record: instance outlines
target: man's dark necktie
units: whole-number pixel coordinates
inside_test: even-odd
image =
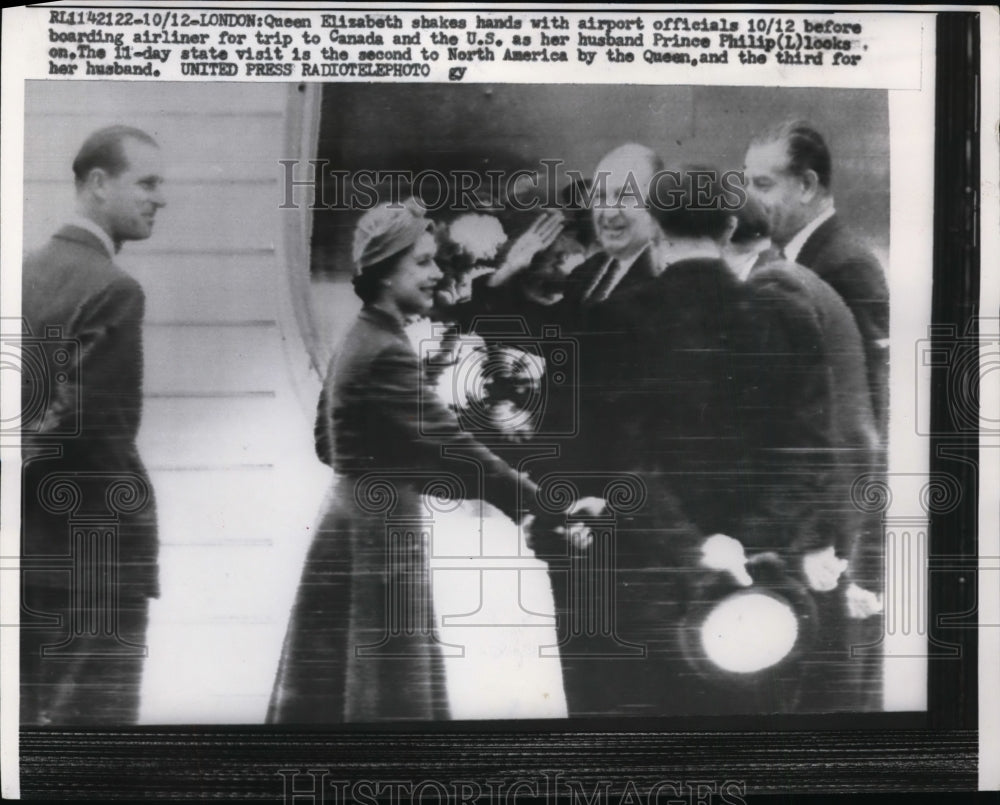
[[[587,302],[591,304],[596,304],[605,300],[609,294],[612,288],[612,284],[615,280],[619,270],[619,261],[616,259],[612,259],[600,280],[587,298]]]

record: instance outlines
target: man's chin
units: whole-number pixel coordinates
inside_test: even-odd
[[[614,235],[601,237],[600,242],[603,249],[608,252],[620,252],[627,248],[630,244],[629,238],[624,232],[620,235]]]

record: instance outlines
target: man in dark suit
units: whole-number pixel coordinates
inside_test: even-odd
[[[876,643],[881,632],[882,601],[873,591],[881,588],[878,563],[873,560],[869,519],[852,498],[853,480],[876,469],[880,448],[870,397],[863,343],[854,318],[836,291],[809,269],[780,259],[754,269],[746,282],[759,332],[756,375],[769,380],[755,404],[761,413],[760,454],[755,469],[761,503],[740,536],[749,550],[768,550],[776,534],[788,533],[792,555],[800,565],[816,607],[813,647],[799,684],[798,709],[805,711],[856,710],[877,708],[881,702],[880,664],[873,653],[867,658],[851,657],[850,646]],[[728,252],[741,249],[739,229]]]
[[[807,122],[793,119],[755,137],[747,150],[745,168],[748,191],[768,212],[772,240],[780,249],[780,256],[812,270],[838,292],[852,312],[861,336],[866,359],[866,371],[876,428],[882,442],[872,470],[886,471],[889,410],[889,311],[888,290],[884,270],[869,249],[845,226],[835,210],[832,189],[832,158],[823,136]],[[880,592],[883,583],[884,547],[879,516],[867,517],[863,537],[856,543],[851,560],[852,576],[866,588]],[[864,645],[878,638],[868,634],[874,630],[868,622],[850,625],[861,632],[854,641]],[[876,676],[879,670],[873,666],[868,674]]]
[[[603,483],[600,474],[614,473],[616,466],[610,461],[615,452],[617,418],[608,392],[620,357],[602,331],[598,314],[602,307],[613,303],[631,290],[648,282],[658,275],[661,268],[656,251],[659,230],[648,209],[651,184],[664,167],[661,158],[646,146],[630,143],[616,148],[603,157],[595,169],[591,185],[592,221],[600,249],[574,269],[565,281],[563,296],[553,312],[565,335],[577,340],[579,354],[578,405],[579,436],[563,445],[561,466],[595,473],[594,485]],[[599,494],[595,486],[587,494]]]
[[[540,336],[544,325],[557,325],[564,337],[574,340],[578,374],[572,378],[571,395],[559,393],[567,385],[551,384],[545,417],[560,420],[552,432],[565,433],[575,424],[575,435],[558,439],[541,433],[536,442],[556,442],[560,451],[548,471],[571,485],[579,496],[604,497],[611,482],[621,477],[630,460],[622,452],[619,436],[626,423],[615,409],[613,389],[622,362],[632,356],[616,353],[616,340],[603,331],[598,311],[654,279],[661,269],[656,250],[659,230],[648,209],[651,184],[664,167],[661,159],[647,146],[631,143],[615,148],[602,158],[586,191],[599,250],[575,268],[561,284],[559,300],[552,304],[535,303],[517,291],[505,288],[519,275],[515,263],[480,284],[473,294],[473,308],[479,313],[519,312]],[[620,663],[636,662],[638,646],[624,644],[614,632],[615,602],[608,598],[613,570],[614,539],[572,556],[567,552],[565,537],[540,519],[534,524],[532,545],[539,556],[548,560],[557,616],[564,685],[570,717],[620,712],[610,693],[619,689],[608,685],[608,676],[616,674]]]
[[[744,162],[748,193],[764,206],[769,216],[772,240],[786,259],[811,269],[839,293],[853,314],[864,343],[872,405],[881,437],[886,439],[888,419],[888,360],[889,314],[888,290],[884,272],[876,257],[844,224],[836,213],[831,183],[832,173],[830,152],[821,134],[808,123],[796,120],[784,123],[756,137],[749,146]]]
[[[697,204],[701,191],[710,189],[709,199],[722,199],[720,187],[705,188],[683,173],[675,203],[654,213],[664,231],[664,255],[670,265],[658,278],[625,294],[600,310],[600,328],[620,356],[615,408],[627,427],[618,449],[633,460],[633,469],[646,479],[652,498],[674,500],[674,517],[651,511],[622,532],[616,594],[621,636],[653,647],[646,663],[636,664],[614,682],[624,712],[694,713],[833,708],[845,701],[833,664],[849,667],[843,628],[847,579],[842,577],[861,523],[850,499],[851,480],[869,466],[876,441],[860,340],[852,315],[835,291],[806,269],[786,263],[753,272],[746,280],[728,244],[741,219],[719,204]],[[694,675],[690,642],[684,639],[682,624],[717,591],[776,581],[819,610],[819,616],[803,611],[802,632],[817,635],[803,675],[786,668],[761,676],[758,685],[713,684]],[[742,560],[733,565],[704,563],[699,551],[721,542],[739,541]],[[746,562],[770,552],[766,565]],[[828,683],[825,690],[811,683],[814,678]],[[666,569],[654,580],[650,569]]]
[[[95,132],[84,142],[73,163],[78,214],[24,262],[22,301],[26,355],[34,355],[38,369],[23,374],[22,595],[21,620],[21,724],[128,724],[137,721],[149,598],[159,596],[155,505],[151,483],[135,446],[142,408],[142,330],[144,295],[140,285],[113,262],[122,242],[150,237],[157,211],[164,206],[160,152],[156,142],[142,130],[115,125]]]
[[[576,436],[559,441],[560,456],[553,460],[553,472],[572,484],[579,495],[604,496],[614,479],[621,478],[629,465],[618,438],[625,424],[614,404],[613,386],[618,375],[618,363],[630,357],[615,353],[615,340],[607,337],[598,318],[600,310],[657,277],[660,267],[656,252],[658,229],[648,210],[650,184],[663,168],[662,160],[647,146],[631,143],[614,148],[597,164],[590,187],[591,216],[599,250],[574,269],[565,280],[559,302],[541,310],[541,320],[560,326],[563,336],[572,339],[577,346],[578,369],[573,400],[554,400],[561,414],[575,416]],[[552,556],[547,556],[544,536],[536,540],[536,551],[548,560],[557,614],[564,687],[570,717],[621,712],[613,695],[619,688],[607,683],[623,665],[640,661],[644,647],[621,640],[616,631],[617,608],[612,587],[618,536],[611,535],[581,554],[572,555],[567,566],[565,549],[555,543]],[[623,527],[626,518],[617,517],[615,529]]]

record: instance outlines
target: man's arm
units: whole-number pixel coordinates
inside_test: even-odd
[[[863,342],[872,407],[880,433],[885,437],[888,417],[888,386],[889,330],[890,320],[888,290],[884,273],[876,258],[858,245],[853,251],[838,256],[834,255],[818,267],[817,273],[840,294],[852,312]]]
[[[78,360],[66,371],[65,381],[54,383],[52,398],[40,432],[64,432],[68,423],[81,414],[84,418],[81,424],[85,431],[92,431],[104,417],[109,406],[126,411],[125,424],[128,432],[112,434],[134,439],[138,429],[141,406],[142,358],[142,327],[145,299],[141,286],[129,277],[122,276],[109,283],[83,305],[79,319],[69,336],[77,339],[79,344]],[[91,435],[102,436],[109,435],[98,432]]]
[[[417,357],[402,346],[394,346],[382,352],[372,366],[371,401],[376,410],[375,416],[386,423],[387,431],[405,442],[407,449],[420,459],[420,466],[441,468],[458,474],[468,481],[478,483],[478,474],[470,468],[473,463],[481,468],[485,497],[516,521],[525,510],[534,509],[538,488],[526,475],[517,471],[462,429],[454,413],[443,404],[430,387],[421,394],[421,375]],[[467,489],[470,497],[478,496],[479,489]],[[445,459],[445,447],[450,455],[463,458]]]

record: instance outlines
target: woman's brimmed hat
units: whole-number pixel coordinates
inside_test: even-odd
[[[355,266],[355,275],[359,274],[367,267],[385,260],[412,247],[422,235],[432,227],[432,222],[425,217],[425,210],[417,201],[411,198],[401,203],[383,203],[364,213],[357,223],[354,236],[352,255]]]

